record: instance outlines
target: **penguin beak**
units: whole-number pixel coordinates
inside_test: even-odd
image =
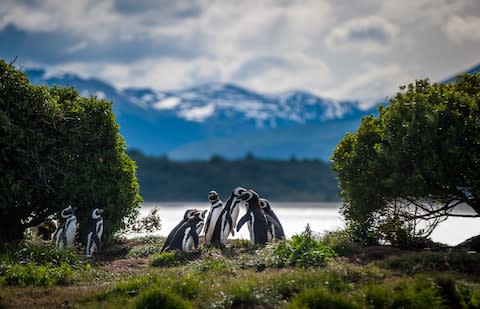
[[[104,210],[103,209],[99,209],[97,210],[98,214],[100,214],[104,213]]]

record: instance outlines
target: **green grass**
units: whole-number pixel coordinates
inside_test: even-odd
[[[97,308],[134,308],[155,305],[159,302],[172,304],[173,308],[283,308],[409,308],[480,308],[480,283],[478,276],[472,275],[472,267],[478,264],[478,255],[458,251],[446,252],[412,252],[364,264],[355,263],[355,257],[329,257],[323,261],[317,260],[318,248],[325,248],[327,243],[333,247],[340,241],[322,238],[317,238],[307,233],[288,241],[289,254],[283,256],[286,262],[280,268],[269,262],[280,241],[263,248],[248,246],[247,242],[236,241],[231,249],[203,248],[191,254],[170,252],[149,254],[145,257],[133,256],[124,261],[119,257],[118,270],[111,271],[117,261],[92,263],[85,263],[79,259],[71,265],[64,263],[72,259],[67,252],[65,256],[41,248],[20,246],[27,249],[20,252],[4,251],[0,256],[3,265],[0,272],[0,307],[24,307],[26,303],[35,304],[39,307],[59,307],[62,303],[55,303],[56,299],[68,300],[73,307]],[[156,243],[152,240],[129,240],[115,246],[129,246],[128,251]],[[132,273],[116,272],[128,264],[140,263],[141,267]],[[48,305],[36,303],[38,295],[46,295]],[[311,262],[301,258],[290,264],[292,256],[299,257],[315,256]],[[37,292],[31,295],[23,289]],[[26,300],[20,304],[17,299]],[[291,252],[301,252],[295,256]],[[371,252],[365,249],[362,254]],[[8,305],[7,300],[15,302]]]

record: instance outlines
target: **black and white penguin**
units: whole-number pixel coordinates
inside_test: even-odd
[[[60,214],[61,225],[57,230],[55,234],[56,244],[56,248],[59,249],[69,248],[73,247],[75,239],[77,232],[77,219],[75,215],[75,211],[77,208],[73,208],[69,206],[62,210]]]
[[[163,253],[170,244],[173,238],[178,229],[186,222],[190,219],[194,218],[195,214],[200,212],[199,210],[195,209],[187,209],[184,214],[184,215],[182,219],[171,231],[167,237],[161,250]]]
[[[258,194],[252,190],[248,190],[242,194],[242,199],[247,202],[247,211],[245,215],[239,220],[237,227],[237,233],[243,225],[243,224],[247,223],[250,235],[250,239],[253,244],[258,245],[264,245],[268,240],[267,235],[267,231],[268,227],[266,218],[260,206]]]
[[[268,200],[260,197],[259,202],[262,210],[266,216],[268,229],[267,232],[267,237],[269,241],[281,239],[285,239],[285,236],[283,228],[278,218],[272,209],[270,204]]]
[[[169,245],[165,249],[165,251],[176,250],[180,250],[184,252],[190,252],[193,250],[198,248],[199,240],[199,236],[202,230],[204,225],[204,221],[206,214],[207,210],[199,212],[195,213],[194,217],[189,219],[178,228]]]
[[[101,248],[101,239],[103,232],[104,227],[103,219],[101,215],[105,210],[97,208],[92,211],[90,216],[87,222],[86,248],[86,256],[91,257],[95,251],[99,251]]]
[[[219,217],[222,212],[223,208],[223,203],[220,199],[216,191],[209,191],[208,198],[211,204],[210,210],[206,220],[205,227],[205,245],[210,245],[212,242],[212,238],[214,231],[216,225]],[[214,243],[220,241],[219,237],[213,240]]]
[[[236,187],[232,192],[229,198],[226,203],[227,207],[229,207],[233,225],[232,224],[231,231],[231,232],[234,237],[234,233],[236,226],[240,210],[240,204],[245,202],[240,198],[242,194],[247,191],[247,189],[242,187]],[[231,205],[228,204],[230,203]]]

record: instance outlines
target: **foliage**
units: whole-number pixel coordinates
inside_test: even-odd
[[[267,197],[271,197],[276,200],[291,201],[337,201],[337,183],[330,169],[330,165],[320,160],[265,160],[254,158],[248,158],[236,160],[229,160],[214,158],[209,161],[201,161],[179,162],[172,161],[165,157],[149,157],[138,151],[132,151],[128,152],[138,164],[138,177],[141,187],[142,196],[147,200],[154,201],[193,201],[206,200],[206,193],[214,188],[222,196],[228,197],[232,189],[240,184],[249,188],[253,188]]]
[[[284,307],[287,308],[293,309],[302,308],[306,308],[315,309],[326,308],[351,309],[362,308],[355,301],[343,294],[331,293],[324,289],[309,289],[302,292],[298,295],[292,299],[291,303]]]
[[[161,288],[155,288],[147,290],[140,295],[136,303],[136,308],[154,308],[177,309],[183,309],[192,308],[192,306],[187,302],[183,300],[177,295],[169,291],[166,291]]]
[[[31,285],[38,286],[49,286],[58,284],[63,285],[71,284],[74,280],[74,271],[78,271],[83,269],[87,269],[90,267],[88,263],[83,263],[79,259],[77,253],[73,250],[65,250],[59,251],[52,245],[39,244],[28,242],[23,242],[14,244],[6,244],[0,254],[0,281],[8,285],[27,286]]]
[[[123,234],[133,233],[137,234],[142,233],[153,233],[161,229],[161,220],[158,214],[158,207],[153,207],[146,216],[142,217],[136,216],[138,217],[130,219],[123,229],[116,234],[125,235]]]
[[[298,267],[307,267],[324,266],[329,259],[335,256],[335,252],[329,247],[323,244],[313,236],[312,232],[309,225],[307,225],[304,231],[299,235],[292,236],[291,240],[283,240],[275,242],[271,245],[272,247],[270,255],[267,260],[267,264],[277,267],[291,266]]]
[[[160,252],[162,253],[155,254],[152,259],[150,264],[155,267],[167,267],[178,266],[186,262],[186,261],[185,257],[181,254],[177,252]]]
[[[476,253],[458,252],[420,252],[413,254],[389,257],[382,261],[378,262],[381,266],[395,270],[410,273],[437,271],[443,271],[447,270],[460,272],[473,275],[480,274],[480,271],[477,266],[480,262],[480,254]]]
[[[32,285],[37,286],[44,286],[46,287],[57,284],[66,285],[72,283],[74,271],[70,265],[66,263],[61,263],[60,266],[54,266],[50,264],[42,265],[36,265],[32,263],[21,265],[23,264],[18,264],[8,265],[0,277],[0,281],[8,285],[23,286],[28,286]]]
[[[465,203],[474,210],[476,216],[480,216],[480,182],[478,178],[480,163],[480,74],[461,75],[452,84],[431,84],[426,80],[420,80],[403,88],[385,107],[380,107],[378,118],[370,116],[363,118],[357,132],[346,135],[337,146],[332,157],[333,168],[338,177],[343,205],[342,211],[353,234],[359,240],[366,243],[376,243],[381,240],[392,244],[407,245],[414,236],[428,236],[440,221],[444,220],[447,216],[459,216],[451,212],[458,204]]]
[[[325,245],[333,249],[336,254],[340,256],[349,256],[359,252],[360,250],[360,245],[354,241],[352,236],[350,232],[344,229],[344,230],[329,231],[322,235],[320,241]]]
[[[73,88],[53,88],[33,86],[29,83],[25,75],[4,62],[0,60],[0,169],[2,173],[0,177],[0,242],[21,239],[26,228],[36,225],[70,205],[78,208],[76,213],[82,227],[89,216],[91,209],[98,207],[104,208],[105,236],[109,237],[117,230],[124,226],[123,218],[132,218],[138,213],[136,209],[140,202],[139,188],[135,175],[135,164],[125,152],[125,144],[120,134],[112,110],[111,103],[94,97],[88,98],[81,97]]]
[[[81,263],[77,254],[74,250],[57,250],[53,245],[39,244],[32,242],[19,242],[21,243],[10,244],[6,244],[0,254],[0,264],[28,264],[30,263],[38,265],[42,265],[51,264],[59,267],[62,264],[68,264],[75,267],[80,265]]]

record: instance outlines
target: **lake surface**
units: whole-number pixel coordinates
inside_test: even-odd
[[[328,231],[344,228],[345,224],[343,218],[339,212],[340,203],[308,202],[297,203],[275,202],[270,203],[282,224],[287,237],[300,233],[304,230],[306,225],[309,224],[312,230],[317,233],[324,233]],[[434,241],[441,242],[450,245],[455,245],[469,238],[480,234],[480,218],[450,218],[440,224],[431,236]],[[140,212],[141,216],[145,216],[154,207],[158,207],[162,226],[161,230],[156,233],[156,235],[167,236],[173,227],[181,220],[186,209],[195,208],[201,210],[206,210],[210,208],[209,202],[202,203],[182,202],[169,203],[165,202],[147,202],[142,205]],[[233,238],[242,238],[249,239],[248,227],[244,225],[239,232]],[[241,207],[239,219],[245,214],[245,208]]]

